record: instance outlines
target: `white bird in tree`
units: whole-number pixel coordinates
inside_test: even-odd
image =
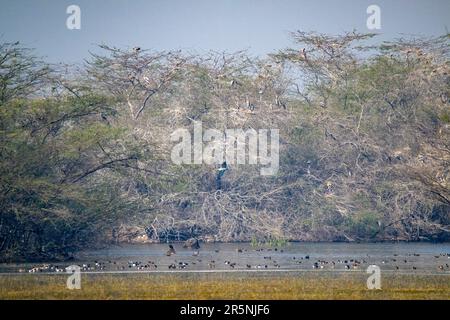
[[[305,60],[306,61],[307,59],[306,50],[307,49],[303,48],[300,54],[300,58],[301,60]]]
[[[250,101],[247,95],[246,97],[246,105],[249,110],[253,111],[255,109],[255,105],[252,103]]]
[[[217,169],[219,172],[220,177],[223,176],[224,173],[228,168],[226,161],[224,161],[221,165],[219,169]]]
[[[144,80],[145,84],[149,85],[151,85],[149,86],[154,85],[154,80],[153,82],[151,78],[146,75],[141,78]]]

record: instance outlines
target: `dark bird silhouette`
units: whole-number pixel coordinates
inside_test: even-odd
[[[217,171],[216,182],[216,186],[217,190],[220,190],[222,186],[221,180],[223,176],[228,169],[228,167],[226,161],[224,161],[220,167],[221,168],[217,169],[218,173]]]
[[[191,239],[186,240],[183,246],[183,248],[189,248],[197,250],[200,248],[199,241],[199,240],[195,238],[191,238]]]
[[[110,124],[110,123],[106,115],[107,114],[101,113],[101,117],[103,121],[107,123],[109,126]]]
[[[326,138],[330,137],[334,140],[337,141],[336,137],[331,133],[326,129],[328,128],[325,128],[325,136]]]
[[[174,249],[173,245],[170,244],[169,247],[169,249],[166,253],[167,256],[170,256],[176,253],[175,249]]]

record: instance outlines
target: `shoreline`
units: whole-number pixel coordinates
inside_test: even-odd
[[[450,241],[437,242],[425,241],[390,241],[372,241],[374,242],[365,241],[289,241],[279,245],[275,245],[270,243],[259,243],[254,245],[251,241],[207,242],[200,241],[201,246],[228,245],[236,245],[237,247],[244,245],[254,249],[263,248],[270,251],[270,250],[279,248],[284,249],[288,248],[292,245],[299,245],[304,244],[305,246],[314,245],[323,245],[327,244],[334,245],[385,245],[405,245],[409,244],[414,245],[450,245]],[[53,263],[70,263],[70,261],[76,261],[87,252],[93,252],[111,249],[134,247],[142,247],[163,246],[168,244],[181,245],[185,243],[185,241],[175,241],[170,243],[162,242],[143,243],[129,242],[125,242],[105,244],[93,247],[86,248],[69,254],[69,257],[53,258],[34,257],[25,259],[7,260],[0,260],[0,264],[13,264],[36,263],[44,262]],[[183,250],[191,250],[188,248],[183,248]]]

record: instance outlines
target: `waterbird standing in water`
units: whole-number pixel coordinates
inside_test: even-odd
[[[191,239],[186,240],[183,246],[183,248],[189,248],[197,250],[200,249],[199,240],[195,238],[191,238]]]
[[[170,256],[176,253],[175,249],[174,249],[173,245],[170,244],[169,247],[169,249],[166,253],[167,256]]]

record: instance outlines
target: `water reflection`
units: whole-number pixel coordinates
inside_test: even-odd
[[[318,270],[331,271],[364,270],[371,264],[379,265],[384,270],[403,272],[432,273],[437,272],[444,273],[450,273],[450,243],[435,244],[429,243],[291,243],[282,247],[254,247],[249,243],[201,243],[200,249],[194,249],[183,248],[182,244],[174,243],[175,254],[167,255],[169,247],[165,244],[139,244],[115,246],[99,250],[91,250],[79,253],[74,261],[67,263],[46,263],[0,264],[0,272],[29,272],[35,268],[34,272],[62,272],[66,266],[74,264],[82,266],[83,271],[98,272],[123,272],[140,271],[145,272],[166,271],[235,270],[267,271],[276,270]]]

